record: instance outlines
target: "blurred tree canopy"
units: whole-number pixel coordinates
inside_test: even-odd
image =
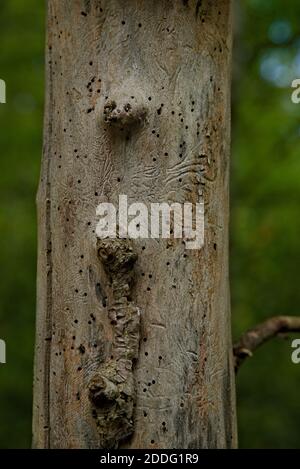
[[[235,337],[250,326],[272,315],[282,314],[299,315],[300,291],[298,284],[300,259],[300,159],[299,146],[300,138],[299,107],[291,102],[291,82],[300,76],[300,34],[299,25],[300,3],[293,0],[249,0],[237,3],[233,93],[233,140],[231,194],[231,281],[233,328]],[[255,357],[243,366],[237,378],[238,408],[241,447],[276,448],[300,448],[299,424],[300,420],[299,391],[300,367],[291,363],[291,339],[285,342],[276,340],[256,352]]]
[[[299,215],[300,195],[300,157],[298,149],[300,136],[299,107],[291,102],[291,81],[300,77],[300,35],[299,26],[300,4],[295,0],[245,0],[236,2],[236,23],[233,92],[233,137],[231,199],[231,280],[233,328],[235,338],[247,328],[271,315],[299,313],[300,296],[298,268],[300,264],[300,219]],[[0,337],[7,341],[7,364],[0,367],[0,448],[30,447],[31,441],[32,376],[35,310],[36,232],[35,201],[41,156],[44,88],[44,40],[45,4],[39,0],[5,0],[0,3],[0,78],[7,82],[7,105],[0,105],[0,192],[0,226],[1,230],[0,259],[2,270],[0,286]],[[291,341],[276,340],[257,351],[255,357],[244,365],[238,375],[237,383],[240,447],[261,448],[300,448],[298,385],[300,381],[300,367],[291,363]]]
[[[29,447],[31,442],[32,369],[34,338],[36,251],[36,234],[35,195],[39,174],[40,158],[42,147],[44,48],[44,2],[36,0],[6,0],[0,2],[0,78],[6,80],[7,90],[7,105],[0,104],[0,228],[1,232],[0,249],[0,264],[2,268],[0,287],[0,337],[6,341],[7,349],[7,364],[0,367],[0,447]]]

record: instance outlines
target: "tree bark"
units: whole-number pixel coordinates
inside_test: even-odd
[[[228,271],[228,202],[230,125],[231,0],[160,0],[48,0],[48,19],[44,148],[40,184],[37,198],[39,230],[36,345],[34,394],[33,445],[39,448],[230,448],[236,446],[235,393],[231,334]],[[98,241],[96,235],[96,207],[103,200],[118,204],[119,194],[127,194],[129,202],[205,202],[205,243],[201,250],[187,250],[181,239]]]

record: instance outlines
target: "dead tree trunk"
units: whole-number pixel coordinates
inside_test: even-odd
[[[234,367],[232,357],[228,273],[228,189],[230,121],[231,0],[48,0],[47,81],[43,162],[37,200],[39,232],[37,320],[33,427],[35,448],[68,448],[127,447],[134,448],[228,448],[236,446]],[[129,202],[197,202],[202,198],[205,205],[205,241],[202,250],[187,250],[181,239],[96,241],[96,206],[103,200],[117,204],[119,194],[127,194]]]

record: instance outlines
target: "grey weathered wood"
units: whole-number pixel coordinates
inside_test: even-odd
[[[108,311],[114,300],[107,273],[97,254],[95,229],[97,204],[104,199],[116,203],[120,194],[127,194],[130,201],[159,202],[197,202],[202,197],[205,203],[205,246],[200,250],[186,250],[181,240],[137,240],[133,242],[138,257],[134,269],[135,283],[132,288],[132,301],[141,311],[140,347],[134,371],[136,394],[133,422],[134,433],[126,442],[116,441],[120,446],[138,448],[227,448],[236,446],[235,397],[231,340],[228,274],[228,201],[230,121],[231,0],[101,0],[48,0],[47,81],[43,162],[37,200],[39,231],[37,314],[33,431],[35,447],[68,448],[93,448],[105,445],[97,424],[102,408],[95,409],[89,393],[90,381],[110,358],[115,328],[110,323]],[[138,125],[132,126],[125,121],[115,131],[105,122],[104,107],[113,102],[121,109],[129,102],[135,114],[143,115]]]

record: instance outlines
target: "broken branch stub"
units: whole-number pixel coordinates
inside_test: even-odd
[[[247,331],[242,335],[238,342],[235,343],[233,347],[233,351],[236,373],[247,358],[252,357],[257,348],[273,338],[289,332],[300,332],[300,318],[295,316],[276,316],[270,318]]]

